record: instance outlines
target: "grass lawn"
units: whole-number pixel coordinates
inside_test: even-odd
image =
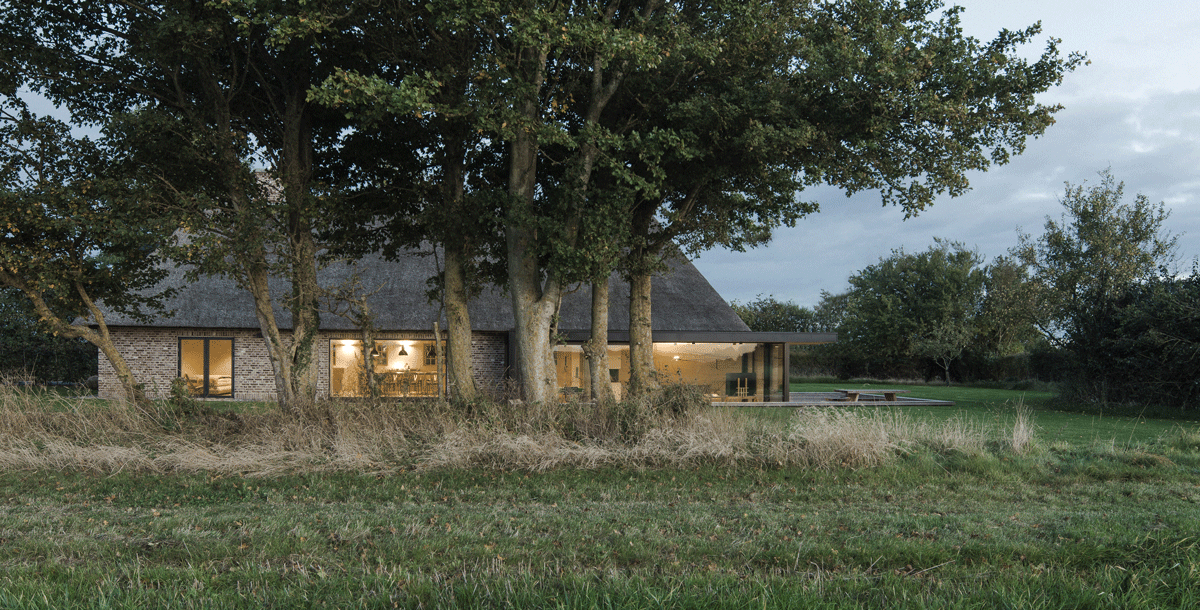
[[[1029,396],[1040,439],[1023,452],[994,443],[979,451],[910,446],[875,467],[802,468],[760,459],[723,459],[717,455],[678,466],[564,468],[535,472],[498,468],[429,468],[420,462],[381,473],[319,470],[253,477],[228,472],[154,471],[108,466],[0,470],[0,608],[1200,608],[1200,431],[1150,434],[1154,424],[1053,413]],[[964,398],[955,408],[914,411],[922,418],[1012,419],[1009,393],[951,387]],[[3,451],[38,449],[0,435]],[[27,411],[12,411],[0,428],[32,419]],[[148,452],[172,449],[134,438]],[[535,443],[521,445],[523,452],[544,450]],[[1047,420],[1068,430],[1048,433]],[[767,420],[792,415],[762,412]]]
[[[1177,435],[1181,430],[1200,430],[1200,422],[1165,420],[1140,417],[1101,415],[1063,411],[1053,409],[1053,393],[941,385],[903,386],[912,392],[906,396],[953,401],[957,404],[952,407],[905,406],[901,407],[856,407],[869,409],[900,410],[917,417],[938,421],[957,417],[983,424],[998,424],[1011,419],[1018,403],[1031,408],[1038,439],[1045,444],[1063,442],[1084,446],[1112,444],[1129,445],[1153,442],[1161,438]],[[791,383],[791,392],[819,392],[845,388],[893,387],[895,384],[877,383],[840,382],[836,383]],[[783,419],[791,416],[791,409],[763,409],[765,417]]]
[[[654,608],[855,607],[1185,608],[1200,605],[1199,490],[1194,476],[1162,463],[1109,477],[1069,467],[1048,470],[1038,460],[935,462],[916,456],[912,461],[869,471],[812,472],[793,469],[735,469],[563,471],[539,474],[483,471],[421,472],[385,477],[330,475],[253,479],[39,472],[0,474],[0,566],[0,608],[512,607],[529,608],[650,607]]]

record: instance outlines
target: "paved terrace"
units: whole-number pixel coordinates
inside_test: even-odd
[[[860,394],[856,402],[848,402],[844,392],[833,391],[831,392],[790,392],[788,402],[714,402],[714,406],[763,407],[842,406],[854,405],[885,406],[954,406],[956,402],[913,397],[907,397],[897,396],[895,400],[885,400],[883,394],[873,394],[868,391]]]

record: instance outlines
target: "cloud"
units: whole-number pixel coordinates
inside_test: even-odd
[[[864,193],[848,198],[829,186],[812,190],[805,195],[821,202],[821,213],[800,221],[796,228],[779,230],[770,246],[745,253],[715,251],[703,254],[695,263],[724,298],[748,301],[761,293],[807,305],[815,305],[822,290],[836,292],[846,288],[846,278],[899,247],[913,253],[931,246],[934,237],[944,237],[977,249],[988,260],[1005,253],[1017,243],[1018,230],[1038,236],[1047,217],[1059,218],[1064,184],[1093,184],[1099,180],[1098,172],[1108,169],[1124,184],[1127,202],[1140,192],[1154,202],[1164,201],[1172,211],[1166,230],[1180,237],[1180,256],[1186,261],[1200,254],[1200,111],[1200,90],[1178,92],[1161,91],[1138,98],[1115,96],[1074,102],[1057,115],[1058,122],[1042,137],[1028,142],[1027,151],[1007,165],[969,175],[973,190],[958,199],[943,198],[917,217],[904,222],[900,209],[881,207],[877,194]]]

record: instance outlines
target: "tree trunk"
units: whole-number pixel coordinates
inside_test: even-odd
[[[630,354],[629,395],[637,396],[659,388],[653,353],[651,302],[652,275],[647,267],[630,274],[630,318],[629,322]]]
[[[281,333],[274,315],[269,289],[269,275],[264,256],[248,255],[243,249],[240,263],[246,288],[250,294],[255,306],[255,313],[266,347],[274,378],[277,398],[281,406],[294,404],[291,376],[291,361],[286,338]]]
[[[319,312],[321,291],[317,279],[316,248],[311,231],[306,221],[293,233],[292,268],[292,300],[290,304],[292,322],[291,351],[292,393],[291,400],[300,402],[294,405],[280,405],[288,410],[315,401],[319,374],[318,360],[320,347],[318,339],[320,320]]]
[[[98,348],[110,362],[121,384],[125,399],[139,406],[148,405],[150,401],[145,394],[143,388],[117,348],[111,337],[102,312],[87,293],[85,287],[77,283],[74,288],[96,324],[95,330],[84,324],[73,324],[55,315],[40,293],[33,289],[16,277],[6,273],[0,268],[0,283],[20,290],[31,302],[40,321],[65,338],[82,338]]]
[[[445,400],[446,396],[444,391],[445,369],[444,371],[443,344],[439,326],[439,322],[435,320],[433,323],[433,343],[437,388],[436,397],[439,402]]]
[[[509,288],[513,304],[516,361],[515,368],[523,399],[533,402],[548,402],[554,398],[556,379],[550,347],[551,320],[561,291],[554,277],[543,279],[536,250],[536,218],[534,208],[537,180],[537,158],[539,147],[535,130],[539,120],[539,92],[543,81],[547,53],[545,49],[528,48],[521,51],[521,60],[533,90],[514,105],[521,116],[528,124],[517,129],[510,144],[510,169],[508,181],[510,204],[505,216],[505,231]]]
[[[545,295],[538,296],[539,270],[535,264],[515,267],[510,264],[509,279],[514,311],[515,326],[514,331],[516,359],[515,367],[522,396],[525,400],[533,402],[550,402],[554,397],[557,381],[554,368],[550,342],[553,311],[550,299]]]
[[[286,235],[292,292],[288,308],[291,312],[292,332],[290,349],[291,371],[291,401],[300,401],[296,404],[280,404],[287,410],[294,411],[295,407],[315,401],[319,376],[319,358],[320,300],[322,293],[317,276],[317,247],[313,233],[309,187],[312,176],[313,138],[306,88],[297,87],[287,90],[282,121],[282,139],[278,172],[283,192],[283,202],[286,212]],[[307,83],[306,75],[297,75],[296,83]]]
[[[149,401],[144,392],[142,384],[138,383],[134,374],[120,353],[112,339],[104,319],[103,314],[87,294],[82,285],[76,284],[77,293],[80,294],[93,319],[96,320],[97,330],[93,332],[88,328],[89,333],[78,335],[90,342],[103,352],[108,359],[121,383],[126,399],[136,405],[143,406],[148,405]],[[66,335],[70,333],[59,333]]]
[[[540,268],[532,251],[531,241],[524,229],[509,226],[507,231],[509,280],[509,288],[512,298],[515,327],[514,331],[516,359],[515,368],[523,399],[533,402],[548,402],[554,398],[557,383],[551,349],[551,328],[558,289],[556,282],[547,279],[547,287],[542,286]]]
[[[469,309],[470,292],[467,271],[471,255],[468,231],[463,221],[464,216],[472,212],[465,209],[466,141],[471,134],[464,124],[460,124],[447,136],[444,163],[444,178],[441,188],[445,206],[451,213],[437,222],[447,230],[443,242],[445,265],[443,280],[443,300],[447,321],[447,345],[449,353],[446,362],[448,381],[447,388],[450,399],[473,402],[477,396],[472,360],[472,330]],[[467,87],[463,83],[459,91]],[[460,95],[456,102],[462,101]]]
[[[591,322],[591,337],[583,346],[583,352],[588,361],[588,367],[590,383],[590,398],[602,403],[612,402],[614,398],[610,381],[607,338],[608,326],[609,283],[607,278],[592,283]]]
[[[472,401],[477,397],[477,390],[474,379],[471,354],[472,334],[470,317],[468,308],[469,296],[464,270],[466,262],[461,246],[456,243],[446,243],[445,251],[444,301],[447,321],[447,334],[448,356],[446,361],[449,395],[453,400]]]
[[[254,301],[256,314],[273,370],[278,401],[283,411],[294,412],[302,405],[315,401],[318,373],[319,288],[316,278],[315,246],[310,233],[293,242],[292,282],[293,292],[289,307],[292,312],[292,331],[290,337],[284,335],[278,326],[269,287],[269,274],[265,256],[261,253],[242,256],[243,280]],[[308,259],[300,258],[302,252],[309,252]]]

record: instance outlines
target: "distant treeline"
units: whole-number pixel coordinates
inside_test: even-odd
[[[1150,404],[1191,410],[1200,398],[1200,269],[1193,263],[1189,274],[1176,266],[1176,239],[1162,228],[1170,214],[1162,204],[1152,205],[1141,195],[1133,203],[1122,203],[1123,187],[1104,171],[1097,186],[1067,186],[1061,201],[1065,210],[1060,220],[1048,219],[1042,236],[1020,235],[1019,245],[986,266],[980,256],[960,243],[937,240],[928,250],[913,254],[901,249],[849,277],[850,290],[839,294],[824,292],[816,307],[807,308],[769,296],[733,306],[753,330],[838,332],[837,344],[797,348],[792,355],[793,374],[909,378],[1006,381],[1031,379],[1058,382],[1064,398],[1077,402],[1102,404]]]

